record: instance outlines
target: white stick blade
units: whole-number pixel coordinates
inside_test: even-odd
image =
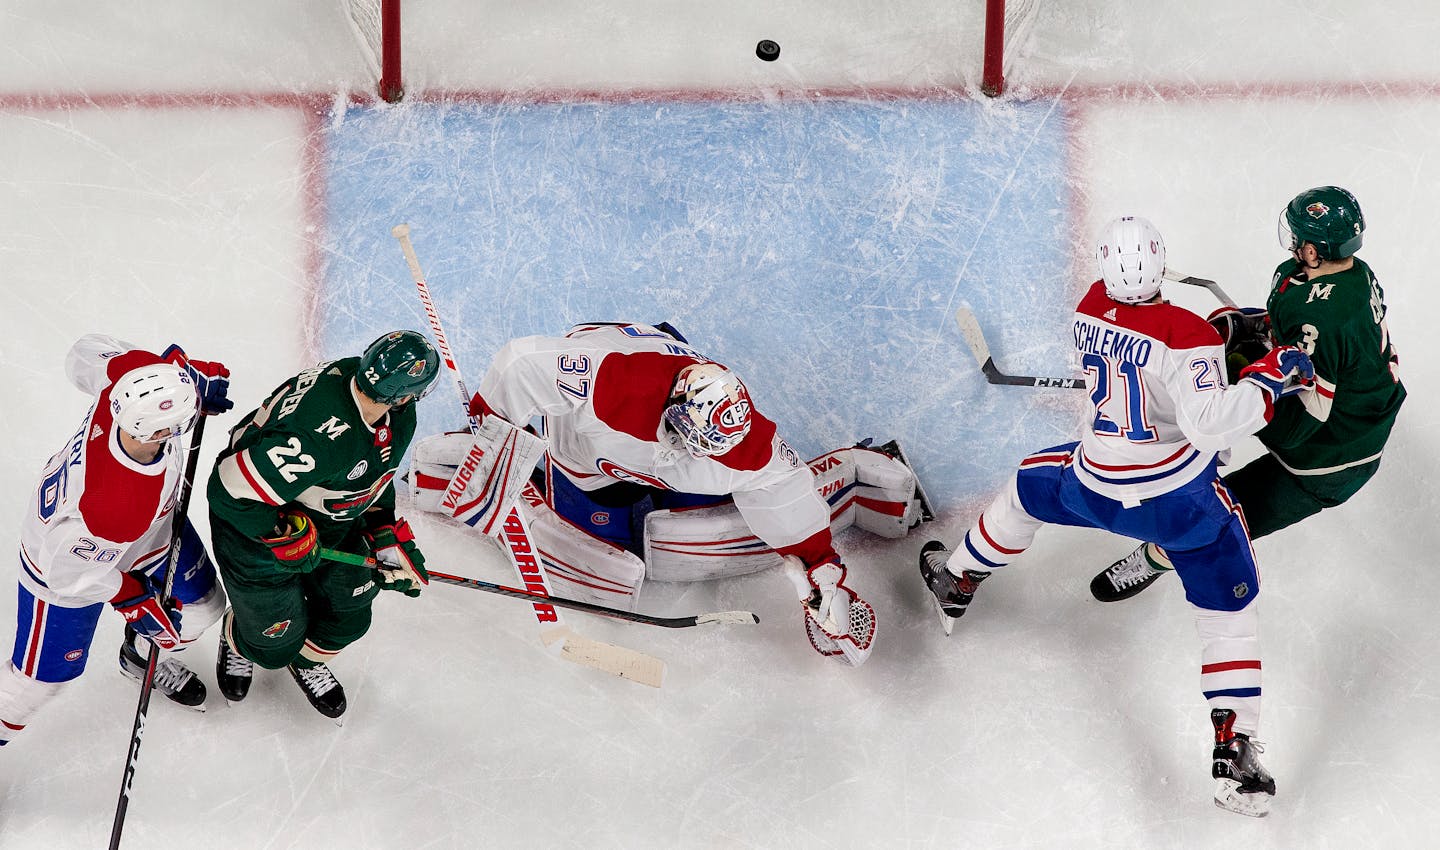
[[[990,359],[990,353],[982,331],[974,314],[969,308],[960,308],[956,314],[956,321],[962,335],[966,341],[977,361],[982,364]]]
[[[754,624],[759,622],[758,616],[748,611],[725,611],[696,615],[696,624]]]

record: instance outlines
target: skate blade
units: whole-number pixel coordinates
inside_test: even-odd
[[[1216,806],[1227,811],[1251,817],[1265,817],[1269,812],[1273,796],[1262,792],[1246,793],[1239,792],[1239,783],[1233,780],[1221,779],[1217,788],[1214,799]]]
[[[945,634],[949,637],[952,633],[957,619],[946,614],[938,599],[931,595],[931,603],[939,619]]]

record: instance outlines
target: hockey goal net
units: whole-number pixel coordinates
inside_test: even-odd
[[[401,0],[339,0],[373,75],[378,80],[378,95],[390,103],[403,98],[401,67]],[[1040,0],[985,0],[984,47],[980,88],[987,96],[996,97],[1003,93],[1012,59],[1027,38],[1040,4]]]
[[[373,76],[378,80],[378,95],[387,102],[397,102],[404,96],[401,72],[401,45],[400,0],[339,0]]]

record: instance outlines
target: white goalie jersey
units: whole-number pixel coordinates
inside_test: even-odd
[[[812,472],[777,432],[774,422],[753,411],[751,430],[739,445],[722,455],[695,458],[660,423],[677,373],[687,365],[709,361],[702,354],[655,328],[643,325],[580,325],[564,337],[525,337],[504,345],[480,384],[474,407],[484,414],[496,414],[519,426],[540,415],[551,462],[582,490],[594,490],[619,480],[685,493],[730,496],[754,534],[782,554],[793,554],[809,565],[835,556],[830,533],[830,508],[816,492]]]
[[[168,447],[154,462],[145,465],[130,458],[118,444],[118,430],[111,415],[109,397],[112,381],[132,369],[162,361],[157,356],[108,336],[89,335],[80,339],[69,352],[65,369],[73,385],[97,399],[78,432],[47,462],[41,481],[31,495],[21,532],[20,581],[38,598],[63,607],[80,607],[109,600],[121,587],[121,572],[147,567],[166,557],[172,538],[171,513],[182,472],[183,454]]]
[[[1269,395],[1248,380],[1227,388],[1224,350],[1218,332],[1197,314],[1167,303],[1126,304],[1107,298],[1104,283],[1097,280],[1078,306],[1073,326],[1074,343],[1091,398],[1091,420],[1075,453],[1076,476],[1090,489],[1128,505],[1177,489],[1203,472],[1217,454],[1265,425],[1273,410]]]

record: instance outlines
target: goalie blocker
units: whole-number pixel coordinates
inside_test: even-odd
[[[743,575],[782,565],[781,556],[756,536],[729,500],[712,506],[654,510],[643,518],[643,561],[629,550],[594,536],[557,513],[549,502],[527,497],[517,507],[526,513],[543,565],[558,594],[633,611],[643,581],[689,582]],[[934,518],[932,510],[898,446],[893,441],[875,449],[863,444],[826,453],[809,462],[817,491],[830,507],[832,533],[853,526],[886,538],[900,538],[921,522]],[[472,445],[469,434],[441,434],[416,443],[411,483],[415,506],[421,510],[455,517],[454,500],[446,501]]]

